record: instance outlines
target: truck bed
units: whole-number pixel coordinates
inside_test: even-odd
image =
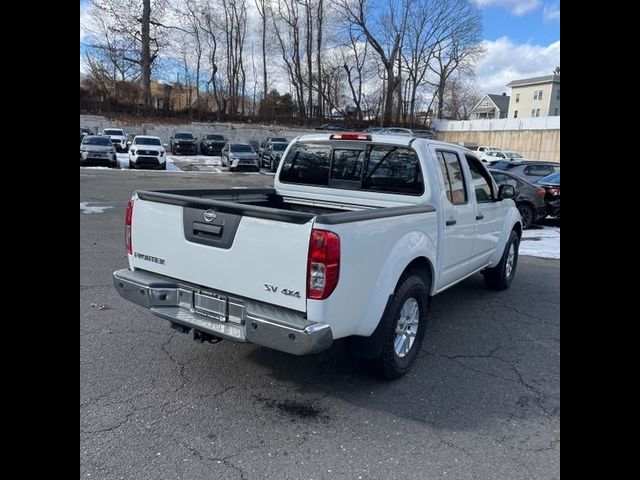
[[[140,199],[161,203],[194,208],[212,208],[219,212],[291,223],[304,224],[315,218],[315,222],[329,225],[361,221],[394,216],[436,211],[431,205],[414,205],[391,207],[375,207],[324,201],[323,202],[278,195],[275,189],[182,189],[156,191],[138,190],[136,193]]]

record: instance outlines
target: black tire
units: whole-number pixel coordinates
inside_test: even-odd
[[[499,290],[504,290],[510,286],[516,273],[518,258],[518,250],[520,239],[515,229],[511,233],[506,245],[501,259],[497,266],[493,268],[487,269],[482,272],[487,286],[492,289]],[[513,258],[510,269],[508,268],[509,260],[509,253],[512,245],[514,249],[513,254]]]
[[[386,310],[381,320],[382,334],[382,346],[381,353],[374,365],[378,374],[386,379],[395,379],[399,378],[408,372],[415,362],[422,346],[426,329],[428,306],[428,289],[423,279],[415,275],[410,275],[403,279],[397,289],[394,297]],[[411,305],[410,298],[418,305],[417,320],[417,330],[414,334],[414,341],[408,345],[409,351],[397,353],[396,348],[396,342],[401,341],[403,337],[398,340],[398,325],[401,319],[401,314],[405,305]],[[401,349],[402,343],[397,346]],[[410,342],[409,337],[405,340]]]
[[[525,229],[529,228],[534,222],[535,216],[534,210],[530,205],[522,204],[517,207],[521,215],[522,221],[522,228]]]
[[[133,162],[129,161],[129,169],[133,170],[134,168],[135,170],[135,166]]]
[[[275,168],[274,160],[272,158],[270,161],[270,171],[273,173],[275,173],[276,169]]]
[[[161,167],[160,169],[162,170],[166,170],[166,161]]]

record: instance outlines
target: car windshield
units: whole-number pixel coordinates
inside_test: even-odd
[[[507,157],[512,159],[517,158],[523,158],[520,154],[513,152],[503,152]]]
[[[194,138],[192,134],[190,133],[176,133],[174,137],[174,138],[179,139],[192,139]]]
[[[274,142],[279,142],[288,143],[288,141],[286,138],[280,137],[274,137],[270,139],[270,141],[276,143]]]
[[[86,136],[83,141],[83,145],[91,145],[110,146],[112,145],[111,141],[108,137],[100,136]]]
[[[124,134],[123,130],[115,129],[107,129],[103,131],[104,136],[105,135],[112,135],[123,136]]]
[[[283,151],[287,148],[288,144],[284,143],[273,143],[272,145],[272,149],[275,151]]]
[[[558,172],[549,175],[539,180],[538,183],[551,184],[555,184],[559,185],[560,183],[560,172]]]
[[[208,140],[224,141],[224,137],[221,135],[211,134],[207,134],[209,135],[206,135],[205,139]]]
[[[232,144],[230,147],[230,151],[236,153],[249,153],[253,152],[251,145],[245,144]]]
[[[161,142],[159,138],[146,138],[142,137],[144,138],[135,138],[133,142],[137,145],[152,145],[161,146]]]

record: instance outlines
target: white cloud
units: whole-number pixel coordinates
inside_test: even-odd
[[[476,68],[476,82],[480,90],[484,93],[496,93],[509,92],[506,84],[517,79],[546,75],[551,75],[555,67],[560,64],[560,40],[556,41],[548,45],[515,44],[507,37],[502,37],[494,41],[483,41],[486,51],[485,55]]]
[[[542,0],[475,0],[475,3],[480,7],[492,7],[497,6],[506,8],[512,15],[521,16],[538,8]]]
[[[543,10],[543,19],[546,21],[560,20],[560,8],[559,4],[545,4]]]

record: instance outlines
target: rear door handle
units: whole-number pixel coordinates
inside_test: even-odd
[[[450,220],[448,220],[444,223],[446,223],[446,226],[451,226],[456,224],[458,222],[454,219]]]
[[[477,219],[475,220],[480,220],[484,219],[484,215],[482,214],[478,214],[475,218]]]

